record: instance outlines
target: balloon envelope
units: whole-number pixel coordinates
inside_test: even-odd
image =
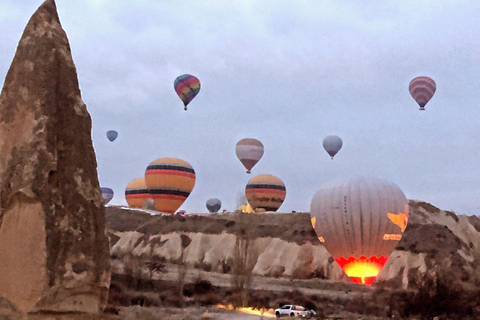
[[[216,213],[220,210],[221,206],[222,205],[220,200],[216,198],[212,198],[208,200],[207,199],[206,206],[207,208],[210,213]]]
[[[129,206],[137,208],[142,208],[145,201],[152,198],[151,194],[150,194],[145,182],[145,178],[140,178],[131,181],[127,186],[125,190],[125,197]]]
[[[195,184],[196,175],[194,170],[189,163],[180,159],[172,158],[161,158],[152,162],[147,168],[145,174],[145,178],[146,184],[155,202],[155,206],[159,211],[173,214],[183,203],[192,191]]]
[[[259,209],[266,211],[277,211],[282,204],[286,196],[286,189],[284,183],[278,178],[272,175],[264,174],[253,177],[248,183],[245,192],[248,202],[255,211]]]
[[[326,137],[325,137],[323,141],[323,146],[324,148],[331,157],[333,160],[333,158],[338,152],[342,147],[343,143],[342,139],[339,137],[335,135],[330,135]]]
[[[247,170],[247,173],[250,173],[250,171],[262,157],[264,153],[264,146],[259,140],[251,138],[245,138],[237,142],[236,147],[236,154],[238,158],[242,163]]]
[[[101,187],[102,196],[104,201],[103,204],[105,205],[109,203],[112,199],[114,195],[114,191],[110,188],[106,187]]]
[[[109,141],[112,142],[118,137],[118,132],[114,130],[111,130],[107,132],[106,135]]]
[[[347,275],[356,283],[371,285],[400,240],[408,222],[408,202],[403,192],[395,184],[379,178],[359,176],[339,181],[335,181],[322,186],[314,195],[311,206],[312,223],[319,239]]]
[[[201,87],[200,82],[198,78],[192,75],[185,74],[176,78],[174,82],[174,88],[176,92],[179,97],[183,102],[186,110],[187,110],[187,106],[195,97],[199,92]]]
[[[436,84],[434,80],[428,77],[422,76],[414,78],[410,83],[409,86],[409,91],[413,98],[418,104],[420,106],[420,110],[425,110],[425,106],[430,100],[433,96],[436,90]]]

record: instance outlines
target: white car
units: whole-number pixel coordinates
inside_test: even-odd
[[[275,314],[277,318],[284,316],[298,317],[305,318],[309,319],[316,314],[313,310],[307,311],[304,307],[297,305],[285,305],[280,308],[275,310]]]

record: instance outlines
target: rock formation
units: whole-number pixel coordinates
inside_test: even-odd
[[[439,209],[427,203],[419,201],[410,201],[410,221],[402,239],[377,278],[376,283],[395,288],[413,288],[426,273],[454,274],[460,285],[466,289],[475,289],[480,281],[480,270],[477,266],[480,262],[480,219],[475,216],[468,217]],[[111,207],[107,209],[107,223],[110,230],[111,252],[115,266],[128,254],[147,258],[152,254],[163,258],[172,263],[177,263],[181,253],[180,238],[182,234],[186,234],[193,240],[185,250],[185,260],[192,267],[216,272],[227,273],[231,271],[233,266],[237,231],[240,223],[233,214],[205,215],[189,215],[184,217],[154,216],[142,212]],[[292,214],[250,214],[243,222],[246,226],[246,236],[251,239],[251,251],[256,262],[251,272],[255,275],[271,277],[306,278],[316,277],[334,280],[350,281],[317,239],[310,222],[310,217],[306,212]]]
[[[105,216],[96,168],[96,161],[91,138],[91,119],[81,98],[76,71],[66,34],[61,27],[54,0],[47,0],[39,7],[26,26],[0,96],[0,294],[23,312],[81,312],[96,313],[104,308],[110,280],[109,269],[108,243],[105,233]]]

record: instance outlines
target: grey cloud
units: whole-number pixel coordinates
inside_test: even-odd
[[[471,178],[477,170],[479,83],[479,46],[476,35],[480,28],[477,18],[480,4],[470,1],[451,2],[423,1],[356,2],[318,1],[240,1],[226,5],[224,1],[209,1],[201,5],[193,1],[109,1],[92,0],[83,2],[57,1],[62,23],[69,37],[79,74],[83,97],[93,117],[93,137],[97,154],[101,183],[115,190],[114,204],[124,203],[123,190],[129,181],[141,176],[149,162],[164,156],[179,157],[191,163],[197,173],[197,185],[183,207],[188,211],[205,211],[205,201],[213,196],[219,198],[227,209],[234,209],[238,192],[242,191],[249,177],[234,154],[235,143],[243,137],[256,137],[265,144],[265,156],[253,170],[253,174],[268,173],[281,177],[287,187],[287,197],[281,211],[308,210],[311,197],[320,184],[335,178],[360,173],[382,176],[397,183],[410,198],[427,200],[440,207],[470,214],[478,213],[480,206],[476,200],[480,183]],[[19,2],[10,0],[0,5],[10,14],[0,14],[0,74],[6,74],[23,27],[39,3],[32,1]],[[428,75],[436,80],[438,91],[424,113],[420,112],[408,92],[408,82],[417,75]],[[196,74],[202,82],[201,91],[186,113],[173,90],[173,79],[183,73]],[[338,134],[344,140],[344,146],[332,162],[320,144],[327,134]],[[119,139],[113,143],[106,141],[105,132],[112,128],[119,131]]]

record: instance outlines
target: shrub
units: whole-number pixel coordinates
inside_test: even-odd
[[[194,293],[200,295],[206,294],[212,292],[214,288],[210,281],[205,280],[197,280],[194,285]]]
[[[185,284],[183,291],[183,295],[187,297],[192,297],[194,294],[195,293],[194,284],[188,283],[189,284]]]
[[[428,276],[420,281],[418,291],[413,293],[407,292],[395,292],[391,295],[389,304],[390,314],[394,310],[400,311],[401,315],[405,317],[416,315],[429,318],[436,316],[446,315],[452,319],[466,319],[480,301],[478,294],[462,290],[448,275],[438,274],[434,276]]]
[[[178,308],[183,306],[183,299],[180,298],[179,295],[172,292],[171,294],[165,295],[162,298],[163,304],[166,305],[176,307]]]
[[[252,308],[260,310],[265,310],[270,308],[270,295],[266,292],[252,292],[250,295],[250,301],[249,303]]]
[[[199,296],[196,300],[196,302],[200,303],[203,306],[209,306],[216,305],[222,302],[224,300],[220,298],[214,293],[212,292]]]
[[[317,306],[316,306],[315,302],[314,302],[311,300],[305,300],[304,304],[303,305],[306,309],[311,310],[317,310]]]

